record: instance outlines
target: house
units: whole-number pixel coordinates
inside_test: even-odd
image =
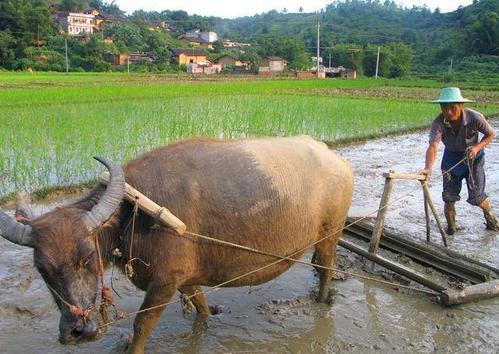
[[[197,29],[187,32],[183,35],[186,39],[198,39],[204,41],[208,43],[212,43],[218,40],[218,36],[216,32],[210,31],[203,31],[199,29]]]
[[[112,15],[108,16],[108,15],[104,16],[96,9],[84,9],[86,10],[82,10],[82,13],[86,15],[93,15],[94,17],[93,25],[94,29],[94,33],[97,32],[101,32],[104,30],[104,26],[108,24],[115,23],[122,23],[124,18],[120,18]]]
[[[310,79],[325,78],[326,76],[324,72],[319,72],[319,74],[318,76],[316,71],[297,71],[296,70],[295,75],[298,79]]]
[[[57,22],[64,32],[70,36],[85,36],[94,33],[95,15],[91,14],[67,12],[58,12],[55,16]]]
[[[220,64],[213,64],[209,62],[204,62],[206,63],[198,63],[188,64],[187,67],[187,72],[193,74],[216,74],[221,72],[222,68]]]
[[[155,60],[150,53],[138,52],[133,52],[131,53],[121,53],[117,55],[109,53],[105,55],[106,60],[114,65],[121,66],[131,64],[136,64],[151,63],[155,61]]]
[[[250,43],[246,43],[234,41],[228,39],[224,39],[223,42],[223,47],[226,48],[239,48],[250,47],[251,45]]]
[[[355,79],[357,78],[357,74],[355,70],[346,69],[346,68],[342,66],[337,66],[339,67],[331,67],[325,68],[325,73],[327,77],[337,77]]]
[[[193,64],[201,62],[208,62],[207,56],[204,50],[199,49],[195,48],[173,48],[172,50],[173,54],[177,57],[178,64],[180,65],[185,64],[183,65]]]
[[[324,72],[325,67],[323,65],[323,58],[319,56],[317,61],[317,57],[313,56],[311,57],[313,65],[311,69],[311,70],[316,72],[317,70],[317,65],[319,68],[319,72]],[[318,62],[319,64],[316,63]]]
[[[283,72],[286,64],[284,59],[281,58],[276,56],[268,56],[263,59],[262,64],[259,68],[258,73],[261,75],[269,75],[278,73]]]
[[[342,78],[356,79],[357,77],[357,75],[356,70],[344,69],[346,70],[341,71],[341,73],[340,74]]]
[[[199,29],[187,32],[178,37],[179,41],[184,44],[189,45],[210,49],[213,49],[213,43],[218,40],[218,36],[216,32],[210,31],[202,31]]]
[[[156,22],[152,22],[150,26],[148,27],[149,31],[153,32],[161,30],[168,32],[172,32],[173,30],[166,21],[154,21]]]
[[[212,43],[205,42],[204,40],[198,39],[192,39],[180,38],[179,36],[179,42],[183,45],[188,45],[198,47],[202,49],[210,49],[210,50],[214,49],[214,47]]]
[[[225,55],[217,59],[217,63],[221,65],[221,69],[224,70],[228,67],[229,67],[236,70],[248,70],[250,66],[248,62],[242,61],[232,55]]]

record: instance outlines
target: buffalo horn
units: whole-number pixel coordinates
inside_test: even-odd
[[[0,235],[9,241],[19,245],[27,246],[31,246],[31,234],[32,230],[31,226],[21,223],[16,220],[0,210]]]
[[[89,232],[93,231],[103,223],[108,220],[118,207],[124,195],[125,181],[124,173],[121,167],[106,159],[98,157],[93,157],[98,161],[105,165],[110,174],[110,181],[103,195],[98,202],[85,216],[85,223]]]

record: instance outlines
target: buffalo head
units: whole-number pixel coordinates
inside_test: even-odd
[[[23,223],[17,221],[6,214],[0,211],[0,235],[6,239],[16,244],[34,248],[34,263],[50,290],[61,313],[61,317],[59,326],[61,343],[69,344],[92,340],[98,338],[98,310],[95,305],[98,293],[100,264],[95,245],[95,231],[116,211],[123,197],[125,183],[123,170],[118,166],[107,160],[96,158],[108,168],[111,176],[109,184],[101,198],[90,208],[75,205],[56,209],[37,218]]]

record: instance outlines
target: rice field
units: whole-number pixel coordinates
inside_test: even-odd
[[[334,143],[362,139],[426,127],[438,112],[438,106],[426,103],[427,99],[438,96],[438,85],[422,82],[420,87],[404,81],[395,82],[380,80],[317,80],[299,81],[290,79],[268,80],[240,79],[194,80],[190,77],[112,74],[82,75],[0,73],[0,198],[22,191],[32,192],[43,188],[79,184],[94,180],[103,168],[91,156],[105,156],[121,164],[141,153],[176,140],[194,136],[208,136],[226,139],[253,136],[283,136],[306,134]],[[486,114],[499,112],[499,93],[491,91],[464,91],[465,97],[485,97],[482,104],[469,105]]]

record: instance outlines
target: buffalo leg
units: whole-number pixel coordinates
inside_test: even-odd
[[[144,353],[144,349],[146,342],[159,319],[166,306],[159,306],[161,307],[138,313],[134,322],[134,335],[128,353],[139,354]],[[140,309],[142,310],[161,305],[169,301],[176,291],[177,287],[172,285],[164,285],[160,286],[151,286],[148,290]]]
[[[198,313],[202,315],[210,315],[211,311],[204,295],[200,286],[186,286],[179,288],[180,292],[190,297],[190,299],[194,305]]]
[[[327,267],[331,267],[334,261],[335,255],[335,249],[340,235],[335,235],[335,236],[328,238],[321,242],[317,244],[314,254],[314,263],[321,266]],[[315,268],[318,270],[320,279],[320,285],[319,292],[317,298],[317,302],[327,302],[332,281],[333,270],[329,269],[321,268]]]

